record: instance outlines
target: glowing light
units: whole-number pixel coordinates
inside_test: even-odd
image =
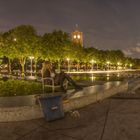
[[[32,64],[33,63],[32,60],[35,58],[32,56],[28,57],[31,59],[31,68],[30,72],[31,70],[31,78],[32,76],[33,71],[32,67],[33,65]]]
[[[72,36],[75,38],[73,39],[76,39],[76,35]]]
[[[77,35],[77,38],[80,39],[81,38],[80,35]]]
[[[96,80],[96,77],[92,75],[91,78],[91,80],[92,82]]]
[[[33,56],[29,56],[30,59],[34,59],[34,57]]]
[[[120,77],[120,73],[118,73],[117,75],[118,79]]]
[[[107,64],[110,64],[110,61],[107,61]]]
[[[107,80],[108,82],[110,78],[110,77],[108,75]]]
[[[130,67],[132,67],[132,64],[130,64]]]
[[[91,60],[91,63],[94,63],[94,60]]]
[[[68,58],[67,57],[68,65],[68,72],[70,72],[70,61],[69,63],[70,59]]]
[[[120,62],[117,62],[117,65],[120,65]]]
[[[107,77],[111,76],[109,75],[111,74],[107,73]]]
[[[96,63],[96,61],[92,59],[90,62],[92,63]]]
[[[71,59],[67,58],[67,62],[68,61]]]
[[[12,40],[17,41],[17,39],[15,38]]]

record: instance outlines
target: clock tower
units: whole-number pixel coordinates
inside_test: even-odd
[[[71,33],[72,39],[73,42],[82,46],[83,48],[83,33],[77,30],[75,30],[75,31]]]

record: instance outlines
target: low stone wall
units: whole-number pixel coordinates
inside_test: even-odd
[[[135,89],[136,91],[139,87],[140,89],[140,78],[135,78],[131,79],[128,83],[128,92],[131,93],[135,93]]]
[[[114,87],[111,88],[106,90],[102,91],[102,93],[98,93],[92,94],[87,95],[73,99],[67,100],[69,101],[64,102],[64,110],[65,112],[75,109],[81,108],[87,105],[97,102],[109,97],[121,92],[126,92],[128,88],[128,83],[126,82],[122,83],[121,85]]]
[[[71,110],[77,109],[96,102],[104,99],[116,94],[120,92],[124,92],[127,91],[128,87],[128,83],[126,81],[118,86],[110,88],[105,90],[100,93],[97,93],[85,95],[80,97],[74,98],[67,100],[64,101],[63,104],[64,111],[67,112]],[[34,106],[29,106],[11,107],[1,107],[0,110],[0,122],[5,122],[18,121],[29,120],[33,119],[42,118],[43,116],[42,110],[40,106],[38,105],[32,105]],[[89,88],[91,88],[90,86]]]
[[[19,121],[28,120],[35,119],[43,117],[43,114],[41,108],[38,106],[26,106],[22,107],[16,107],[0,108],[0,122],[4,122]]]

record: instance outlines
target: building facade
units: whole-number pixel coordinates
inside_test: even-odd
[[[72,39],[73,42],[83,47],[83,33],[77,30],[75,30],[75,31],[71,33]]]

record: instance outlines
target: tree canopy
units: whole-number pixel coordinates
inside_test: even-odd
[[[67,58],[78,63],[82,63],[89,64],[91,63],[91,60],[99,64],[100,65],[104,65],[108,62],[113,65],[117,65],[118,62],[123,65],[129,65],[133,63],[133,65],[137,65],[138,68],[139,60],[137,59],[127,58],[121,50],[99,50],[93,47],[88,47],[84,48],[78,45],[79,44],[74,44],[71,39],[70,34],[62,31],[60,30],[56,30],[50,33],[46,33],[43,35],[38,35],[36,30],[33,26],[29,25],[20,25],[6,32],[2,33],[0,33],[0,57],[6,56],[10,59],[15,59],[13,58],[19,59],[19,61],[22,67],[22,71],[24,72],[24,67],[26,60],[29,56],[33,56],[36,60],[40,58],[40,59],[49,60],[53,62],[59,62],[57,63],[65,62]]]

